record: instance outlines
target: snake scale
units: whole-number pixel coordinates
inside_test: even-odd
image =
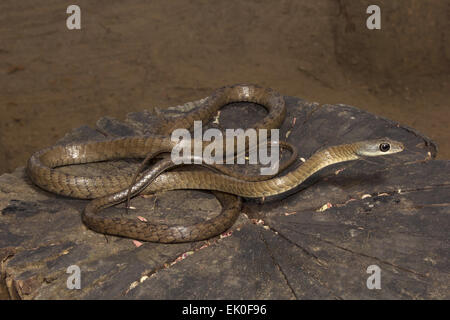
[[[53,146],[34,153],[28,161],[27,172],[33,182],[43,189],[62,195],[84,199],[94,199],[86,207],[82,215],[83,222],[94,231],[148,241],[169,243],[201,240],[209,238],[230,228],[240,213],[241,198],[263,198],[283,194],[295,188],[317,171],[332,164],[373,156],[392,154],[403,150],[403,144],[388,138],[361,141],[322,149],[315,153],[302,165],[282,176],[260,181],[248,181],[248,177],[207,171],[166,171],[175,166],[169,158],[164,158],[142,174],[133,185],[133,177],[129,175],[89,176],[76,176],[64,173],[54,168],[61,166],[127,158],[144,158],[150,154],[169,152],[175,145],[168,135],[177,128],[191,128],[195,120],[210,120],[224,105],[235,102],[251,102],[264,106],[268,112],[267,116],[253,127],[258,130],[278,128],[285,118],[286,110],[284,100],[281,95],[272,90],[254,85],[234,85],[218,89],[197,109],[192,110],[183,118],[162,122],[157,135],[138,136],[115,138],[102,141],[92,141]],[[157,224],[120,217],[106,217],[98,215],[98,211],[126,200],[130,188],[132,196],[138,193],[153,193],[160,190],[191,189],[212,190],[222,205],[222,212],[214,218],[198,224],[188,226]]]

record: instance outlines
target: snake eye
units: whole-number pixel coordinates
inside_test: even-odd
[[[386,152],[390,150],[390,144],[388,143],[381,143],[379,147],[380,151],[382,152]]]

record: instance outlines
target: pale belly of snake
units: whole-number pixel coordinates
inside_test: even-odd
[[[222,205],[222,212],[214,218],[191,226],[157,224],[120,217],[106,217],[96,214],[102,209],[126,200],[133,177],[129,175],[114,175],[95,177],[70,175],[54,169],[60,166],[126,158],[144,158],[149,154],[164,151],[169,152],[175,145],[168,135],[177,128],[191,128],[195,120],[207,120],[214,116],[221,107],[232,102],[253,102],[264,106],[268,111],[268,115],[259,123],[255,125],[255,129],[271,129],[280,127],[286,113],[284,100],[277,92],[252,85],[235,85],[216,90],[201,107],[189,113],[183,118],[161,124],[160,135],[128,137],[55,146],[37,152],[28,161],[27,172],[34,183],[44,189],[62,195],[86,199],[95,199],[86,206],[82,216],[83,222],[91,229],[101,233],[122,236],[147,241],[170,243],[203,240],[223,232],[232,226],[240,213],[241,197],[250,198],[262,198],[283,194],[295,188],[317,171],[331,164],[358,159],[364,156],[375,156],[395,153],[403,150],[403,144],[387,138],[363,141],[326,148],[314,154],[301,166],[282,176],[260,181],[248,181],[247,177],[236,174],[232,176],[208,171],[165,171],[175,166],[170,159],[165,158],[141,175],[131,188],[131,194],[156,192],[161,190],[190,189],[212,190]],[[386,144],[388,150],[382,150]]]

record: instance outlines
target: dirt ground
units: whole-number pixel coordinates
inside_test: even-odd
[[[345,103],[397,121],[417,129],[437,142],[440,149],[437,158],[450,159],[450,101],[450,6],[448,1],[437,0],[423,1],[419,0],[377,1],[381,9],[381,30],[366,29],[367,9],[372,1],[332,0],[303,1],[297,0],[202,1],[170,0],[139,1],[99,0],[95,1],[27,0],[1,0],[0,8],[0,174],[24,165],[31,153],[54,143],[68,131],[84,124],[93,126],[99,117],[107,115],[121,119],[129,112],[157,107],[163,108],[206,97],[216,88],[233,83],[255,83],[273,88],[283,94],[323,103]],[[81,7],[81,30],[67,30],[66,25],[66,7],[75,3]]]

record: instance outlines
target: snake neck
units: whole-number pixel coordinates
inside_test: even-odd
[[[269,180],[257,182],[249,182],[249,184],[254,184],[253,190],[261,190],[257,195],[256,193],[243,195],[244,197],[255,198],[265,197],[282,194],[295,188],[301,184],[315,173],[328,166],[339,163],[349,161],[360,159],[356,152],[357,146],[356,144],[346,144],[348,145],[343,145],[326,148],[315,153],[301,165],[294,170],[281,177],[274,178]]]

